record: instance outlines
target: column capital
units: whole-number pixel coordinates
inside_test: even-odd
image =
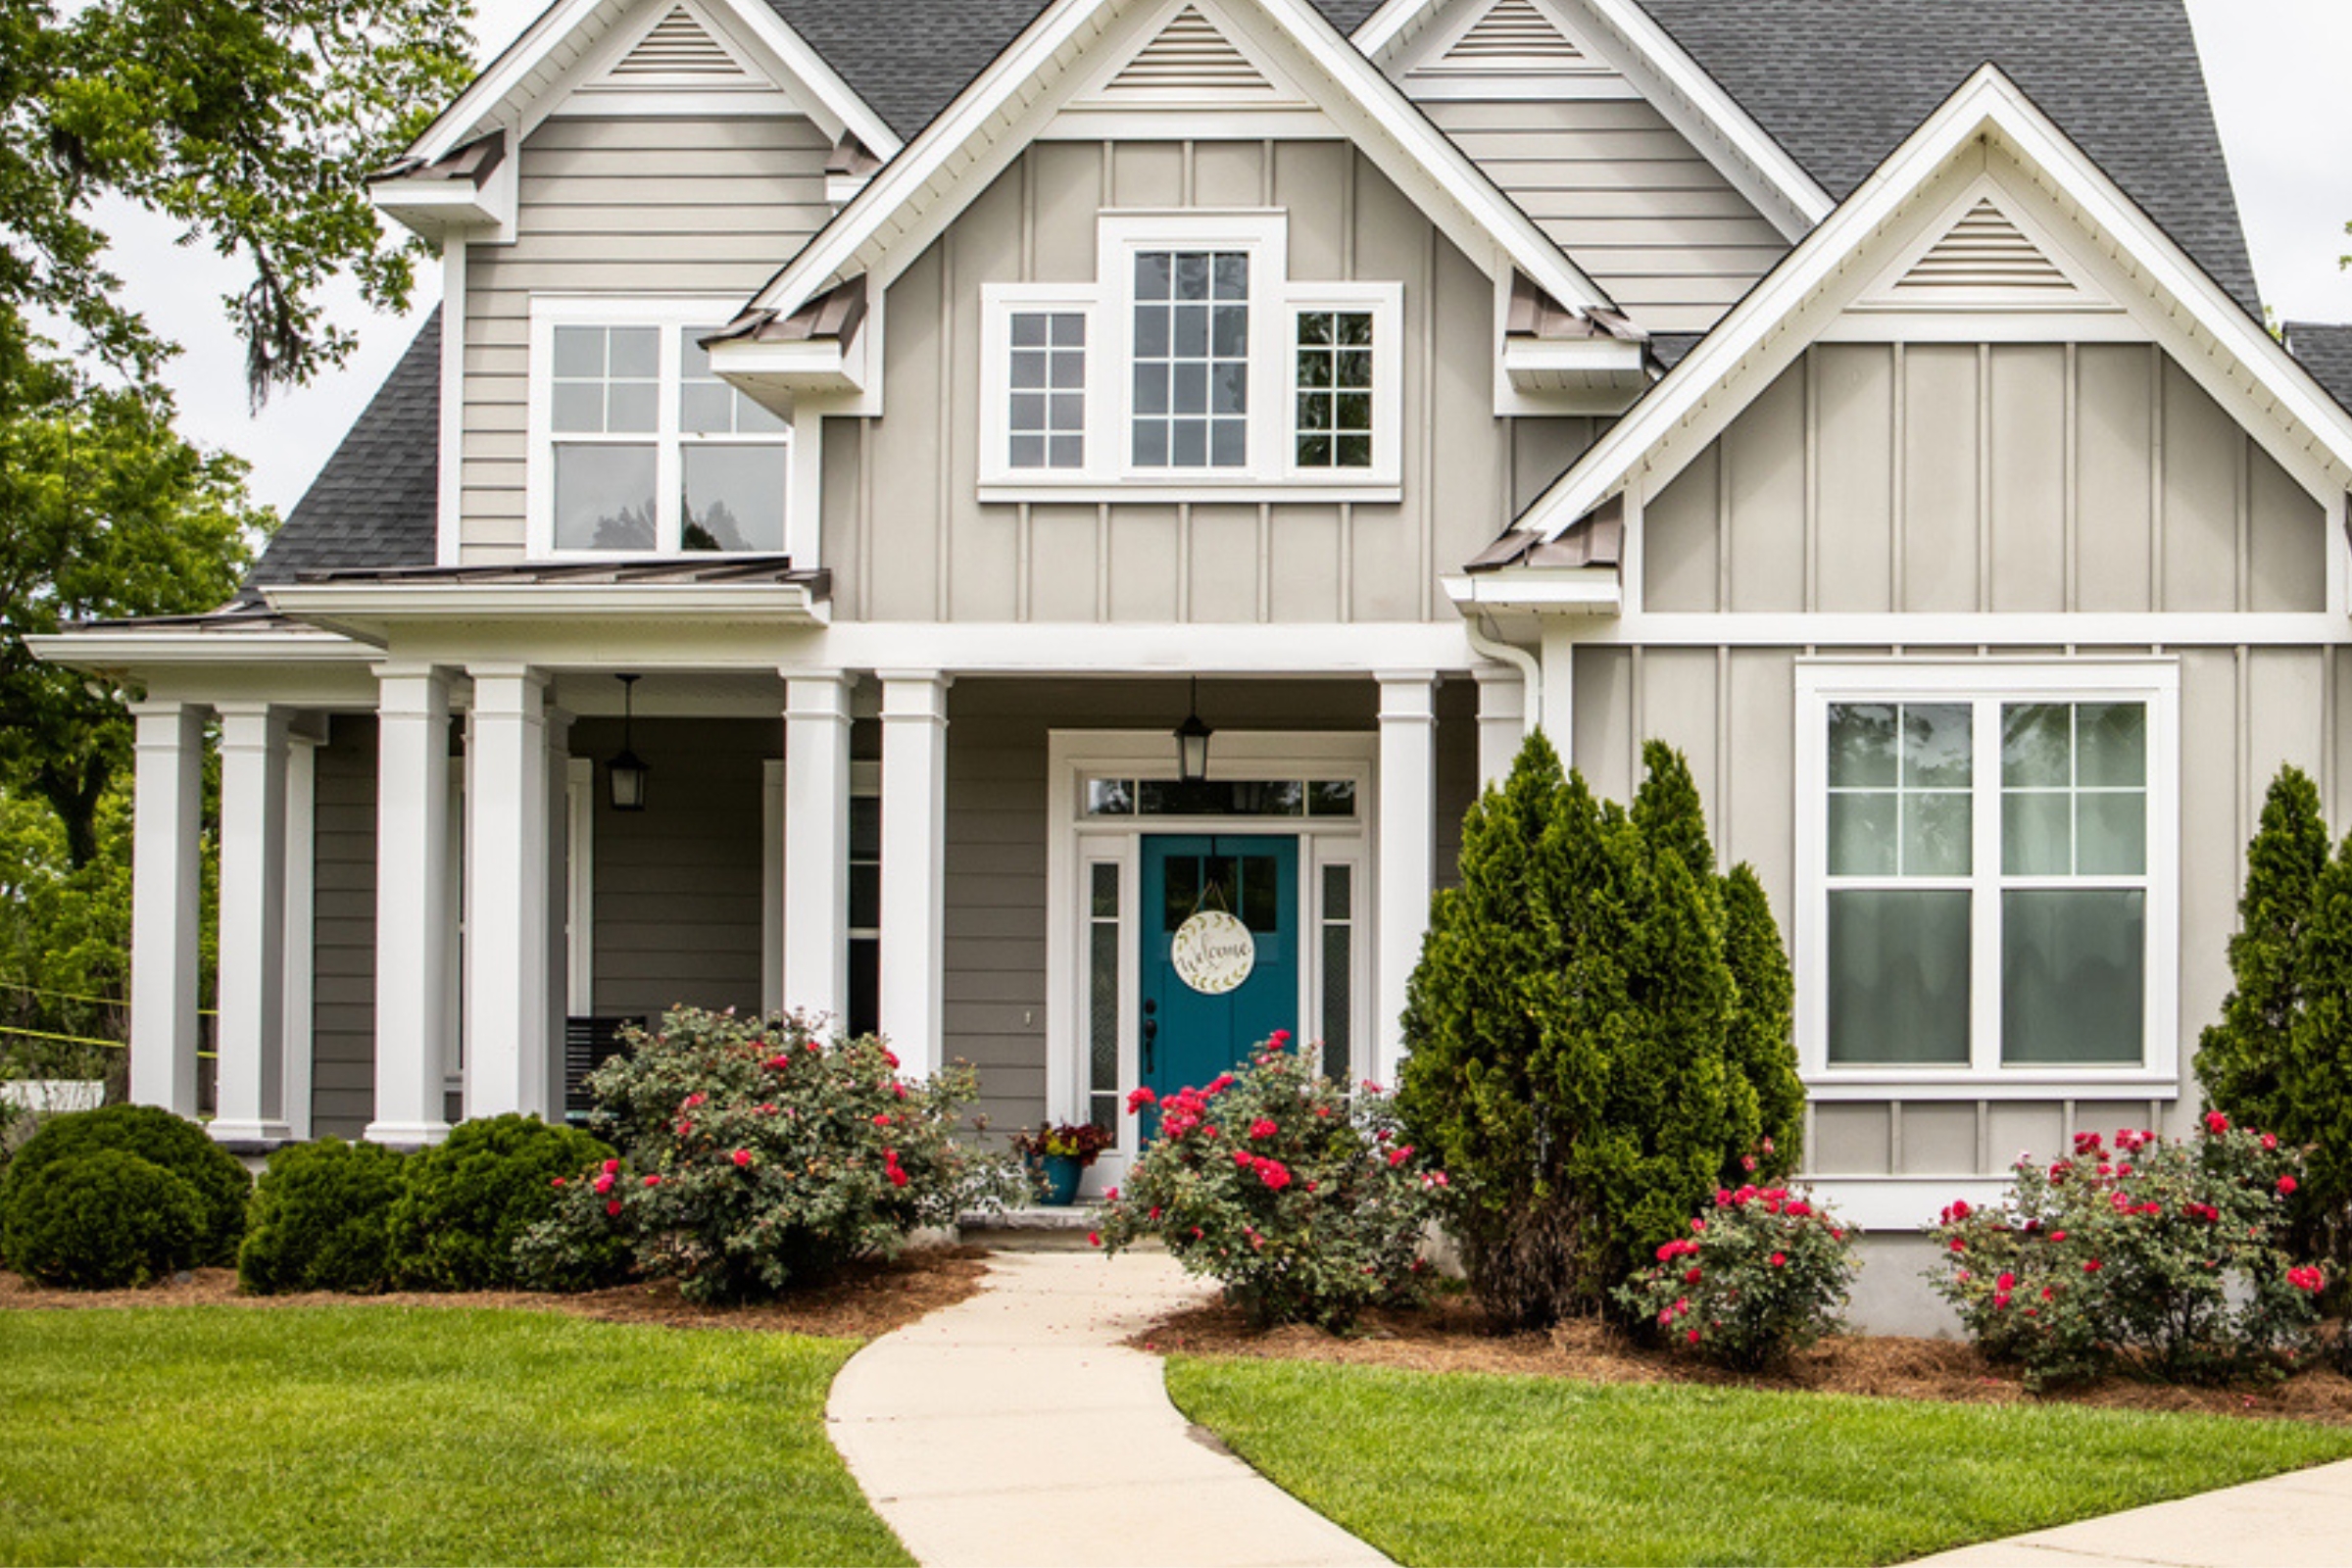
[[[1438,678],[1435,670],[1405,671],[1386,671],[1376,674],[1379,690],[1378,720],[1384,725],[1403,723],[1435,723],[1435,694]]]
[[[143,698],[126,703],[127,710],[138,719],[172,719],[194,714],[201,715],[206,710],[206,706],[175,699]]]
[[[915,721],[946,723],[946,695],[955,678],[933,669],[877,671],[882,685],[881,717],[885,723]]]
[[[468,666],[472,682],[470,712],[479,717],[517,719],[527,724],[543,722],[549,679],[545,671],[521,664]]]
[[[788,672],[784,716],[789,722],[833,721],[845,725],[851,721],[850,693],[854,677],[844,672],[802,674]]]

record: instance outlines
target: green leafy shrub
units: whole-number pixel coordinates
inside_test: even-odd
[[[894,1250],[918,1227],[949,1224],[966,1207],[1003,1201],[1023,1188],[1009,1159],[981,1154],[955,1139],[959,1116],[977,1093],[973,1072],[961,1065],[924,1084],[903,1081],[897,1058],[873,1036],[825,1042],[801,1015],[758,1020],[695,1009],[666,1013],[657,1034],[627,1031],[630,1050],[605,1062],[588,1080],[599,1106],[592,1124],[612,1132],[624,1156],[575,1162],[556,1186],[557,1213],[526,1236],[516,1254],[523,1280],[538,1289],[570,1289],[597,1278],[601,1259],[628,1248],[644,1274],[675,1277],[692,1300],[755,1299],[826,1278],[852,1259]]]
[[[1098,1242],[1112,1254],[1148,1237],[1158,1237],[1187,1271],[1217,1278],[1254,1325],[1299,1323],[1343,1329],[1367,1305],[1403,1298],[1415,1290],[1422,1272],[1417,1250],[1433,1210],[1428,1195],[1446,1181],[1404,1140],[1388,1099],[1367,1087],[1352,1097],[1310,1071],[1279,1030],[1242,1071],[1159,1100],[1159,1134],[1132,1167],[1124,1190],[1113,1189]],[[1130,1096],[1131,1113],[1153,1102],[1149,1088]]]
[[[124,1150],[96,1147],[45,1162],[37,1179],[13,1186],[5,1215],[8,1256],[25,1278],[46,1285],[90,1291],[141,1285],[194,1265],[208,1221],[203,1196],[179,1174]]]
[[[1746,1184],[1718,1190],[1712,1209],[1689,1221],[1690,1235],[1659,1245],[1652,1264],[1617,1292],[1621,1305],[1652,1325],[1663,1341],[1734,1369],[1756,1370],[1777,1362],[1837,1329],[1855,1271],[1851,1231],[1804,1193]]]
[[[2009,1196],[2000,1205],[1979,1209],[1959,1201],[1944,1209],[1934,1232],[1945,1249],[1931,1283],[1958,1311],[1966,1330],[1990,1355],[2023,1363],[2031,1386],[2129,1371],[2166,1381],[2219,1380],[2289,1367],[2307,1353],[2325,1273],[2296,1263],[2280,1243],[2287,1200],[2299,1187],[2299,1157],[2274,1135],[2232,1128],[2225,1114],[2212,1111],[2192,1141],[2172,1141],[2147,1132],[2120,1130],[2111,1149],[2096,1133],[2078,1134],[2072,1157],[2017,1165]]]
[[[1771,1142],[1777,1163],[1793,1157],[1803,1106],[1788,1031],[1787,961],[1752,875],[1729,890],[1715,873],[1696,792],[1681,757],[1655,741],[1644,749],[1646,776],[1631,812],[1597,799],[1540,735],[1530,737],[1504,785],[1484,795],[1465,821],[1459,888],[1438,893],[1402,1026],[1408,1053],[1397,1099],[1405,1125],[1452,1178],[1442,1202],[1482,1303],[1500,1324],[1537,1327],[1572,1313],[1619,1306],[1610,1294],[1674,1237],[1746,1153]]]
[[[390,1211],[403,1190],[404,1156],[381,1146],[329,1139],[283,1148],[272,1153],[255,1194],[250,1228],[237,1257],[241,1286],[256,1295],[307,1291],[371,1292],[382,1289],[389,1279]]]
[[[0,1211],[13,1209],[17,1194],[25,1186],[43,1181],[48,1167],[67,1158],[108,1150],[133,1154],[175,1174],[193,1190],[202,1206],[193,1261],[198,1266],[232,1265],[245,1228],[252,1182],[241,1162],[214,1142],[199,1125],[155,1106],[118,1104],[49,1117],[10,1161],[0,1187]]]
[[[610,1156],[613,1151],[587,1132],[513,1113],[459,1124],[444,1142],[408,1157],[402,1191],[390,1208],[387,1221],[391,1278],[396,1285],[426,1290],[461,1291],[506,1288],[515,1284],[514,1248],[522,1234],[551,1215],[557,1203],[553,1179]]]

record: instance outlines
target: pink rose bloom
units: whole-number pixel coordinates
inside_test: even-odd
[[[662,1183],[662,1176],[658,1173],[648,1173],[643,1180],[643,1185],[647,1188],[657,1187]]]
[[[1699,1343],[1701,1337],[1699,1329],[1693,1328],[1686,1332],[1686,1343],[1695,1346]]]
[[[752,1164],[753,1156],[748,1149],[738,1148],[733,1152],[731,1156],[733,1163],[739,1167],[744,1167]]]
[[[609,1158],[602,1165],[603,1172],[607,1174],[616,1174],[619,1169],[619,1162],[617,1158]]]
[[[610,1200],[607,1205],[607,1214],[612,1217],[617,1217],[622,1211],[623,1205],[618,1199]]]
[[[1786,1254],[1776,1250],[1770,1257],[1769,1261],[1771,1266],[1777,1268],[1785,1266],[1787,1261]]]
[[[558,1189],[567,1186],[564,1178],[559,1176],[552,1179],[551,1186]]]
[[[1261,1117],[1253,1121],[1249,1130],[1249,1136],[1253,1139],[1261,1139],[1275,1136],[1279,1130],[1277,1124],[1270,1119]]]
[[[598,1175],[593,1184],[593,1189],[596,1194],[603,1195],[610,1193],[616,1179],[611,1172]]]
[[[2278,1147],[2278,1140],[2275,1135],[2267,1132],[2262,1134],[2260,1140],[2262,1148],[2267,1152],[2275,1151]]]
[[[1126,1106],[1130,1114],[1139,1114],[1141,1109],[1157,1103],[1157,1097],[1149,1086],[1138,1086],[1127,1098]]]
[[[2207,1111],[2203,1119],[2207,1131],[2213,1134],[2223,1134],[2229,1132],[2230,1124],[2227,1115],[2218,1110]]]
[[[1267,1159],[1259,1162],[1256,1172],[1263,1184],[1269,1189],[1278,1190],[1288,1185],[1292,1179],[1291,1173],[1278,1161]]]

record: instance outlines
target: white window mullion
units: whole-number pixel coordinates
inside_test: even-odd
[[[2002,1020],[2001,907],[2001,699],[1981,697],[1972,704],[1972,749],[1971,1061],[1977,1071],[1991,1073],[2000,1068]]]
[[[657,418],[656,505],[658,548],[664,553],[676,553],[682,548],[680,425],[681,329],[665,326],[661,333],[661,385]]]

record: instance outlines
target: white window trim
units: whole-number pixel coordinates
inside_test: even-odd
[[[740,311],[741,299],[731,296],[533,296],[528,330],[526,507],[526,556],[533,560],[621,560],[707,554],[681,550],[677,513],[683,439],[679,418],[683,359],[682,330],[722,324]],[[558,325],[641,326],[661,331],[657,429],[640,437],[612,439],[611,444],[653,444],[656,452],[657,544],[650,553],[555,547],[555,433],[552,428],[553,342]],[[758,437],[696,437],[717,443],[779,446],[785,454],[784,535],[779,554],[791,543],[794,448],[791,420],[782,431]]]
[[[1402,283],[1296,280],[1289,278],[1286,214],[1280,211],[1110,211],[1098,218],[1096,279],[1069,283],[1000,283],[983,285],[980,499],[991,502],[1180,501],[1273,495],[1289,501],[1394,501],[1401,499]],[[1172,249],[1244,251],[1250,256],[1249,464],[1230,468],[1138,468],[1127,461],[1131,450],[1134,255]],[[1373,466],[1361,469],[1299,468],[1295,462],[1296,315],[1313,309],[1370,310],[1375,316]],[[1074,469],[1013,468],[1009,460],[1009,323],[1011,315],[1050,309],[1087,314],[1085,466]]]
[[[2180,666],[2174,659],[2092,661],[1930,661],[1800,660],[1795,668],[1796,1032],[1802,1075],[1814,1100],[2048,1099],[2079,1094],[2122,1098],[2173,1098],[2180,1087]],[[2148,814],[2144,1055],[2137,1065],[2005,1068],[2000,1063],[1999,899],[1978,897],[1972,929],[1971,1063],[1968,1067],[1831,1066],[1827,1053],[1827,713],[1832,703],[1939,701],[2139,701],[2148,705]],[[1998,884],[1981,869],[1999,845],[2000,798],[1997,730],[1990,745],[1977,726],[1973,802],[1979,893]]]

